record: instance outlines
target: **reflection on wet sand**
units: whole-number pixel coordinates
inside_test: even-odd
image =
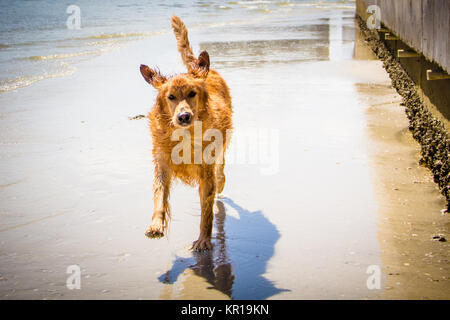
[[[216,201],[217,211],[215,215],[215,224],[217,231],[214,244],[214,248],[212,251],[200,252],[193,252],[193,257],[187,259],[181,257],[177,257],[174,262],[172,268],[158,279],[165,283],[171,284],[175,283],[180,275],[188,268],[193,271],[193,275],[203,277],[213,288],[218,290],[231,298],[231,290],[233,285],[234,277],[231,264],[227,256],[224,227],[226,214],[224,206],[221,201]],[[185,287],[184,290],[190,290]]]
[[[325,23],[313,24],[294,25],[287,22],[279,22],[272,25],[254,26],[248,32],[256,33],[261,39],[205,42],[200,43],[200,50],[207,50],[212,58],[214,66],[219,69],[228,68],[247,68],[260,66],[265,64],[306,62],[317,61],[351,59],[346,54],[348,46],[353,46],[354,38],[354,27],[346,23],[343,16],[337,15],[329,18],[321,19]],[[282,33],[283,38],[275,38]]]
[[[280,26],[276,24],[270,25],[251,26],[251,30],[247,31],[262,33],[263,32],[271,34],[276,33],[281,33],[285,35],[291,35],[297,38],[306,36],[312,38],[327,39],[328,37],[329,27],[328,18],[322,19],[321,20],[327,23],[316,24],[290,25],[282,25]]]
[[[252,31],[267,35],[266,39],[256,40],[243,40],[219,42],[203,42],[199,45],[201,50],[207,50],[214,59],[214,65],[218,68],[253,67],[263,64],[272,63],[286,63],[312,61],[328,60],[329,56],[329,37],[330,33],[328,24],[318,24],[314,25],[303,25],[299,26],[287,25],[264,26]],[[273,37],[273,34],[281,31],[286,38],[282,39],[267,39]]]
[[[353,59],[356,60],[377,60],[377,58],[373,52],[367,45],[364,40],[361,34],[358,23],[354,20],[354,26],[355,26],[354,30],[355,38],[354,42]]]
[[[328,60],[329,52],[328,39],[282,39],[280,40],[259,40],[241,41],[219,42],[203,42],[200,46],[201,50],[207,50],[210,55],[214,57],[214,65],[218,68],[252,67],[269,63],[286,63],[325,60]]]
[[[188,298],[227,299],[264,299],[286,290],[276,288],[272,282],[263,277],[266,271],[267,263],[274,253],[274,246],[280,235],[275,226],[268,221],[260,211],[251,212],[239,206],[231,199],[225,197],[216,201],[217,209],[215,216],[215,223],[216,231],[213,251],[197,253],[193,252],[191,257],[183,257],[177,256],[170,269],[166,273],[159,277],[159,280],[167,285],[161,296],[162,299]],[[237,212],[239,219],[230,215],[226,218],[226,212],[224,203]],[[229,236],[224,232],[226,223]]]

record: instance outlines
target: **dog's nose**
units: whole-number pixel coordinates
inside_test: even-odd
[[[180,124],[189,124],[191,120],[191,114],[187,112],[183,112],[177,115],[179,116],[177,117]]]

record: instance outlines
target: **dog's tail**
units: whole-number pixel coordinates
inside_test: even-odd
[[[189,70],[191,65],[191,64],[195,62],[196,60],[189,42],[188,35],[188,31],[185,25],[179,17],[173,14],[171,21],[175,36],[177,40],[177,46],[182,58],[183,62]]]

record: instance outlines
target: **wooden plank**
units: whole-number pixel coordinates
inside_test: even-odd
[[[432,40],[432,56],[433,60],[438,61],[439,56],[439,52],[441,43],[439,43],[439,32],[442,32],[441,25],[439,22],[441,21],[441,7],[439,1],[434,0],[434,11],[433,15],[434,19],[434,32]]]
[[[390,33],[385,33],[385,40],[399,40],[399,38],[394,35],[393,35]]]
[[[422,28],[423,24],[422,15],[422,0],[409,0],[408,5],[409,13],[403,18],[410,21],[411,21],[406,31],[408,34],[406,43],[412,48],[419,52],[422,52],[422,42],[423,32]]]
[[[447,72],[450,66],[447,64],[450,53],[449,51],[450,47],[450,26],[449,22],[450,12],[450,1],[446,0],[437,0],[440,5],[439,10],[438,25],[438,31],[437,31],[435,44],[436,50],[436,56],[435,58],[439,65],[443,66],[447,65]]]
[[[423,0],[423,31],[422,46],[424,55],[430,60],[433,60],[433,47],[432,47],[434,35],[434,0]]]
[[[386,0],[379,0],[379,4],[381,11],[381,19],[384,25],[391,30],[395,30],[395,24],[394,26],[395,16],[395,6],[393,2]]]
[[[450,25],[449,21],[450,17],[450,4],[448,0],[423,0],[423,40],[422,38],[423,53],[428,59],[437,63],[448,72],[450,71],[450,60],[449,53],[450,45],[449,43]]]
[[[411,50],[400,49],[398,50],[397,51],[397,56],[400,58],[416,58],[421,56],[422,55],[416,52]]]
[[[450,79],[450,75],[444,72],[434,71],[430,69],[428,70],[427,71],[427,80],[439,80]]]
[[[444,9],[447,13],[446,22],[446,26],[444,31],[446,32],[446,38],[447,38],[445,51],[446,53],[446,57],[441,66],[448,72],[446,73],[450,73],[450,35],[449,37],[450,31],[450,2],[448,1],[446,2],[446,6]]]
[[[357,12],[364,12],[364,17],[368,18],[367,7],[374,4],[379,6],[381,10],[381,18],[382,24],[391,31],[389,36],[385,30],[379,32],[386,33],[385,39],[390,40],[394,40],[393,34],[416,51],[421,53],[429,60],[438,64],[446,71],[450,73],[450,0],[357,0]]]
[[[396,1],[383,0],[382,19],[384,24],[390,28],[399,38],[409,46],[420,52],[422,51],[422,0],[394,0]]]

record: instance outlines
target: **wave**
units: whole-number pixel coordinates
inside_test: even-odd
[[[354,0],[341,0],[331,1],[323,0],[320,0],[316,1],[310,1],[302,3],[297,2],[283,1],[277,3],[276,5],[282,7],[306,7],[322,9],[323,8],[346,9],[353,9],[357,6],[356,5]]]
[[[99,55],[106,52],[110,51],[117,47],[118,46],[114,47],[104,47],[97,50],[82,51],[78,52],[66,53],[58,54],[54,54],[43,56],[33,56],[22,58],[20,59],[24,60],[41,61],[46,60],[50,60],[67,59],[74,58],[82,56],[91,55]]]
[[[65,59],[79,56],[93,54],[97,53],[94,51],[86,51],[84,52],[73,53],[61,54],[56,54],[44,56],[32,56],[24,58],[21,59],[24,59],[37,61],[40,60],[48,60],[61,59]]]
[[[32,61],[36,63],[41,62],[47,62],[61,60],[71,61],[73,59],[84,56],[88,57],[97,56],[121,47],[121,43],[127,42],[129,40],[135,40],[160,34],[164,32],[170,32],[168,31],[152,32],[115,33],[111,34],[101,34],[84,37],[53,41],[61,44],[64,48],[69,47],[79,47],[79,45],[70,45],[70,41],[79,40],[84,40],[83,46],[95,47],[98,49],[45,55],[37,55],[12,59],[14,60],[23,60]],[[16,90],[25,87],[29,86],[37,82],[48,79],[72,75],[76,70],[76,68],[63,61],[58,68],[64,67],[60,71],[52,72],[47,71],[42,74],[24,76],[20,76],[13,79],[9,79],[0,81],[0,93]],[[15,45],[13,46],[36,44],[38,42],[30,42]]]
[[[288,0],[280,1],[272,1],[260,0],[252,1],[246,0],[248,1],[238,1],[228,2],[229,5],[239,6],[239,7],[256,12],[269,13],[279,13],[284,12],[291,11],[296,8],[300,10],[304,8],[319,9],[349,9],[354,10],[356,6],[355,4],[355,0],[336,0],[332,1],[324,0],[309,1],[303,2],[292,2]]]
[[[274,2],[272,1],[266,1],[260,0],[256,0],[254,1],[238,1],[234,3],[237,4],[250,5],[263,4],[270,4]]]
[[[39,75],[27,76],[23,76],[8,80],[0,81],[0,92],[6,92],[16,90],[20,88],[26,87],[36,82],[48,79],[62,77],[71,75],[77,71],[75,67],[67,65],[68,64],[63,64],[64,70],[58,72],[52,73],[46,73]]]
[[[170,31],[168,30],[162,30],[164,31],[152,32],[143,32],[121,33],[104,34],[90,35],[92,36],[74,38],[74,40],[80,40],[99,39],[104,39],[125,38],[135,38],[148,37],[162,34]]]
[[[76,41],[99,40],[112,40],[116,39],[133,40],[140,39],[148,37],[155,36],[167,33],[171,30],[168,29],[155,32],[139,32],[123,33],[99,34],[82,37],[68,38],[53,40],[43,40],[37,41],[21,42],[7,45],[3,44],[0,44],[0,48],[15,47],[30,46],[42,44],[47,43],[67,43],[76,40]],[[101,44],[99,41],[94,44]]]

